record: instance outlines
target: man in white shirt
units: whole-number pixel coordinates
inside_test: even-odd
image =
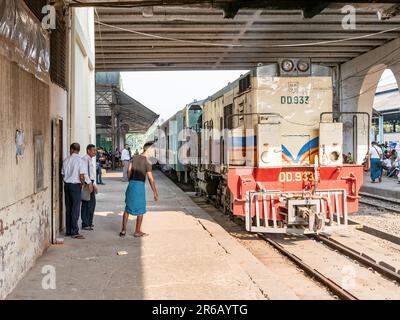
[[[131,159],[131,157],[129,153],[129,145],[127,144],[125,144],[124,148],[122,151],[121,156],[121,160],[123,163],[123,180],[124,182],[128,182],[128,171],[129,163]]]
[[[62,174],[65,185],[64,189],[65,191],[66,219],[66,236],[70,236],[75,239],[85,239],[79,232],[78,222],[80,213],[81,197],[82,188],[84,184],[84,173],[85,175],[84,165],[80,156],[79,157],[80,147],[79,143],[73,143],[70,148],[70,156],[63,161]]]
[[[95,182],[95,171],[93,163],[93,158],[96,157],[97,150],[95,145],[91,144],[87,146],[87,154],[81,158],[84,164],[85,178],[85,184],[89,185],[90,199],[89,201],[82,200],[81,214],[82,224],[82,229],[92,231],[94,227],[93,222],[96,203],[97,186]]]

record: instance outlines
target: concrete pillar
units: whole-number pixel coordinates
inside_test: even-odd
[[[379,139],[379,143],[383,143],[384,141],[384,127],[383,129],[384,122],[384,118],[381,114],[381,116],[379,116],[379,130],[378,134]]]
[[[367,112],[372,119],[372,110],[376,89],[379,81],[383,73],[386,68],[394,68],[400,72],[398,64],[393,63],[399,59],[400,51],[400,37],[386,44],[349,61],[341,65],[341,111],[352,112]],[[359,116],[357,122],[357,132],[355,136],[357,140],[357,157],[354,157],[359,165],[362,161],[369,148],[368,143],[370,133],[367,128],[372,124],[368,122],[367,117]],[[344,153],[353,152],[353,127],[352,116],[346,116],[344,119]]]
[[[112,145],[112,170],[115,170],[116,166],[115,165],[115,154],[114,152],[116,148],[116,121],[115,110],[114,105],[110,105],[111,109],[111,127]]]
[[[400,62],[397,62],[397,63],[390,65],[389,68],[392,71],[397,82],[398,87],[400,87]],[[399,56],[397,60],[400,58]]]

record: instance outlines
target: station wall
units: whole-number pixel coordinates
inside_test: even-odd
[[[39,80],[13,62],[7,60],[4,56],[0,56],[0,175],[3,181],[0,186],[0,299],[4,298],[14,287],[48,246],[50,241],[51,187],[51,149],[49,149],[51,132],[50,119],[50,89],[49,85]],[[39,150],[39,161],[43,161],[43,188],[37,189],[35,174],[35,150],[34,139],[35,135],[41,135],[43,139],[44,150]],[[16,149],[16,130],[23,131],[25,138],[25,147],[23,155],[17,162]]]
[[[39,79],[32,73],[4,55],[0,55],[0,176],[3,180],[0,184],[0,300],[5,298],[14,288],[19,281],[61,232],[65,221],[65,207],[62,195],[62,186],[60,174],[61,160],[68,155],[68,147],[71,142],[80,142],[83,147],[83,154],[87,143],[95,143],[95,86],[94,55],[94,9],[73,9],[72,14],[72,26],[69,36],[70,48],[68,79],[68,90],[63,89],[47,79]],[[17,160],[16,133],[19,129],[24,135],[24,155]],[[42,150],[35,146],[35,138],[39,134],[42,138]],[[55,133],[55,123],[59,124],[56,137]],[[36,176],[36,171],[42,172]]]

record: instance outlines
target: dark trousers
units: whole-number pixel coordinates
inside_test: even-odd
[[[66,236],[73,236],[79,234],[79,229],[78,224],[80,212],[81,196],[81,184],[70,184],[66,183],[64,188],[65,192],[66,217]]]
[[[95,192],[92,192],[91,195],[90,201],[82,201],[81,214],[82,224],[82,228],[89,227],[93,225],[94,214],[96,205],[96,197]],[[94,182],[93,180],[92,183]]]
[[[100,164],[98,163],[97,162],[96,169],[96,182],[97,184],[101,184],[103,183],[102,178],[102,169]]]

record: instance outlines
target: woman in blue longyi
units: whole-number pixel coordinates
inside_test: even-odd
[[[148,236],[149,235],[141,231],[144,213],[145,215],[147,211],[146,206],[146,199],[145,182],[147,177],[154,194],[154,198],[157,203],[158,199],[158,193],[154,181],[152,173],[152,166],[149,160],[150,153],[153,143],[146,143],[144,146],[144,152],[140,155],[134,157],[130,162],[128,170],[129,183],[126,192],[126,198],[125,200],[126,206],[123,218],[122,229],[120,236],[123,237],[126,235],[126,227],[130,215],[138,216],[137,217],[136,229],[134,235],[136,237]]]
[[[369,151],[370,162],[370,166],[371,182],[375,183],[376,178],[380,183],[382,180],[382,164],[381,164],[383,157],[383,152],[376,142],[372,142],[371,145],[372,145]]]

